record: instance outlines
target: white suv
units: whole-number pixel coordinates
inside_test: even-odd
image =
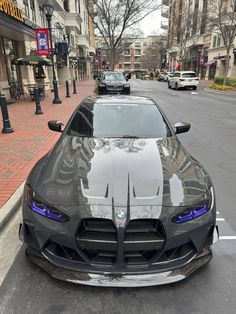
[[[174,87],[177,91],[180,88],[191,87],[195,90],[197,89],[199,82],[198,83],[198,78],[195,72],[191,71],[175,71],[168,79],[168,87],[170,88]]]

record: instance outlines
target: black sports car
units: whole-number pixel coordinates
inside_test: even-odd
[[[123,73],[119,72],[104,72],[99,80],[98,85],[98,95],[108,94],[109,93],[130,94],[130,85],[128,82],[128,77],[125,77]]]
[[[173,129],[161,110],[153,100],[144,97],[118,96],[108,97],[89,97],[82,101],[63,130],[61,121],[49,121],[49,129],[63,133],[55,146],[34,166],[26,182],[23,198],[23,223],[20,227],[20,238],[25,242],[29,259],[57,278],[77,283],[102,286],[148,286],[174,282],[185,278],[194,271],[211,260],[212,255],[210,247],[217,238],[215,195],[211,179],[201,164],[186,151],[177,138],[176,134],[189,131],[190,125],[185,123],[177,123]]]

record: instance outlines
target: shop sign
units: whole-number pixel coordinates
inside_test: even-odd
[[[10,0],[0,0],[0,12],[2,12],[12,17],[21,22],[24,22],[24,11],[22,9],[18,8],[16,4],[15,4]]]
[[[48,28],[39,28],[35,30],[36,36],[36,46],[37,44],[36,54],[40,56],[50,55],[49,44],[49,37]]]

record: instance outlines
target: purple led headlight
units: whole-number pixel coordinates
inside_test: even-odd
[[[47,218],[60,222],[64,222],[69,220],[69,217],[56,208],[46,204],[42,201],[39,200],[33,196],[32,189],[28,186],[25,188],[27,189],[26,194],[27,192],[27,203],[31,210],[36,213]]]
[[[209,190],[210,193],[209,194],[205,200],[202,200],[197,204],[191,207],[186,209],[182,212],[172,218],[172,221],[178,224],[190,221],[203,215],[213,208],[214,204],[214,193],[213,188],[212,186]]]
[[[43,216],[57,221],[62,222],[68,221],[68,217],[57,209],[51,208],[47,205],[33,201],[30,205],[30,208],[36,213]]]

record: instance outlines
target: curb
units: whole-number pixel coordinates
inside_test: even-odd
[[[226,92],[222,91],[214,90],[211,89],[206,87],[206,88],[203,89],[206,91],[212,93],[223,95],[227,95],[228,97],[228,95],[233,96],[231,95],[236,95],[236,92],[232,91],[234,92]]]
[[[23,191],[25,183],[25,180],[17,189],[15,192],[0,210],[0,231],[3,229],[20,206],[22,198]]]

